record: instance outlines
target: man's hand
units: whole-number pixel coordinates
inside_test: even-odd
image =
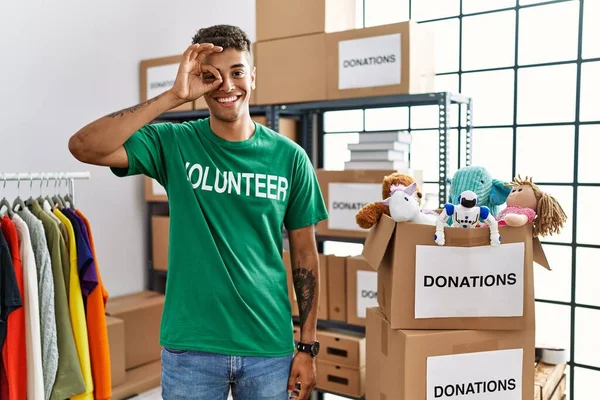
[[[299,351],[295,356],[292,363],[288,385],[288,392],[290,392],[292,398],[296,398],[299,400],[309,400],[311,393],[315,386],[316,382],[316,366],[314,358],[310,355]],[[300,383],[300,389],[296,388],[296,383]]]
[[[184,53],[178,71],[174,85],[170,90],[180,99],[184,102],[194,101],[202,96],[206,93],[218,88],[222,82],[222,78],[218,70],[212,66],[202,62],[211,54],[223,51],[222,47],[208,43],[202,44],[192,44]]]

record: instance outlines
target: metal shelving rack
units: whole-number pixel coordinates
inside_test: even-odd
[[[268,126],[273,130],[279,131],[279,117],[292,117],[299,121],[299,129],[298,142],[307,152],[316,169],[323,168],[324,164],[323,144],[324,132],[324,113],[334,111],[375,108],[425,106],[429,105],[438,106],[438,181],[425,183],[438,183],[439,191],[439,207],[443,206],[447,197],[447,172],[451,161],[448,150],[450,129],[458,129],[459,150],[457,164],[460,168],[462,157],[460,147],[464,133],[465,146],[464,165],[471,165],[472,123],[472,99],[459,94],[448,92],[436,92],[434,93],[395,95],[332,100],[300,103],[259,106],[250,106],[250,115],[255,116],[266,116]],[[153,290],[164,291],[164,286],[157,281],[167,279],[167,272],[153,269],[151,228],[149,228],[147,237],[148,243],[148,287]],[[155,122],[179,122],[209,117],[209,110],[195,110],[193,111],[172,112],[161,115]],[[365,327],[332,321],[318,320],[319,328],[339,328],[356,332],[365,333]],[[149,202],[147,220],[150,227],[152,215],[168,215],[168,204],[164,202]],[[461,124],[462,113],[459,111],[457,127],[450,126],[450,108],[452,104],[464,105],[466,109],[466,122]],[[316,238],[319,251],[322,252],[324,242],[333,240],[351,243],[362,243],[364,239],[342,237],[322,236],[317,234]],[[327,392],[315,389],[313,399],[322,400]]]

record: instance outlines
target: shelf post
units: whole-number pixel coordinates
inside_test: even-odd
[[[447,196],[447,172],[449,164],[448,139],[448,123],[450,112],[450,95],[446,92],[442,92],[440,96],[438,104],[439,116],[438,145],[439,143],[439,178],[438,182],[439,186],[439,208],[443,207],[446,202]]]
[[[472,140],[473,122],[472,118],[473,112],[473,102],[470,98],[467,104],[466,115],[466,146],[465,150],[466,166],[470,166],[472,162]]]

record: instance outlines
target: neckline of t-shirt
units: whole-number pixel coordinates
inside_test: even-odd
[[[232,148],[241,148],[253,145],[258,139],[258,136],[261,130],[254,120],[253,122],[255,128],[254,132],[251,137],[247,139],[239,141],[230,141],[223,138],[214,133],[210,125],[210,118],[206,117],[201,123],[202,130],[211,141],[216,144],[222,146]]]

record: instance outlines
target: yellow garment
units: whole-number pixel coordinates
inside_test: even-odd
[[[69,237],[70,273],[69,284],[69,308],[71,317],[71,321],[74,337],[86,390],[85,392],[72,397],[71,400],[94,400],[93,394],[94,390],[91,369],[91,364],[85,312],[82,293],[78,274],[76,240],[73,227],[69,219],[61,212],[57,208],[52,211],[62,222],[66,226]]]

